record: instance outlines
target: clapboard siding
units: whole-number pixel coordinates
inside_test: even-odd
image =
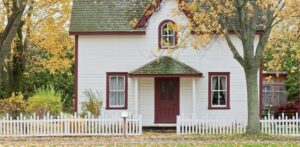
[[[89,88],[100,91],[103,96],[103,100],[104,104],[102,109],[102,113],[107,114],[111,112],[121,111],[123,110],[105,110],[106,102],[105,94],[106,88],[106,72],[129,72],[155,59],[151,52],[157,51],[158,45],[158,26],[163,20],[170,19],[179,24],[187,24],[186,16],[178,16],[174,19],[171,13],[172,9],[177,7],[175,0],[166,0],[163,4],[159,12],[157,12],[150,18],[149,23],[146,29],[146,35],[89,35],[79,36],[79,52],[78,65],[79,69],[78,78],[79,109],[81,102],[86,101],[82,91]],[[196,79],[196,112],[198,113],[231,119],[232,118],[246,119],[247,110],[246,95],[246,86],[245,77],[242,69],[238,62],[234,59],[225,39],[221,37],[215,37],[207,48],[197,50],[189,48],[182,49],[178,49],[173,53],[173,57],[203,73],[203,77]],[[208,110],[208,72],[230,72],[230,110]],[[139,112],[143,117],[143,125],[154,125],[154,78],[139,78]],[[180,113],[192,113],[192,78],[180,78]],[[135,99],[134,97],[135,91],[133,78],[128,78],[128,111],[135,112]],[[236,36],[230,36],[241,54],[242,54],[242,45]]]
[[[139,92],[140,100],[140,114],[144,117],[142,121],[143,126],[150,126],[154,124],[154,78],[141,78],[140,80],[139,78],[140,94]]]
[[[192,112],[192,78],[180,78],[180,114],[191,114]]]

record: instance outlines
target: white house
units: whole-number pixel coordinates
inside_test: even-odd
[[[156,0],[156,5],[149,6],[152,0],[74,0],[73,7],[70,30],[70,34],[75,36],[76,40],[76,96],[75,100],[76,110],[80,112],[81,104],[86,100],[83,91],[87,89],[97,90],[103,94],[102,115],[109,115],[125,111],[142,115],[143,126],[175,126],[177,115],[187,114],[204,115],[214,118],[227,119],[241,119],[246,121],[247,117],[247,100],[245,75],[242,68],[238,62],[234,59],[225,39],[222,37],[215,37],[209,45],[204,49],[195,50],[191,47],[183,48],[176,48],[171,55],[165,52],[166,48],[172,48],[178,41],[176,30],[165,31],[164,29],[168,24],[172,23],[184,25],[188,23],[186,15],[173,16],[172,10],[179,8],[176,0]],[[232,40],[242,54],[242,46],[237,37],[232,35]],[[133,29],[130,22],[136,18],[138,22]],[[156,10],[153,14],[149,15],[145,9]],[[156,57],[151,54],[153,52],[159,52],[160,56]],[[167,39],[171,43],[163,44]]]

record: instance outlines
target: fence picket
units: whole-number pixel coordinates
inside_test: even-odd
[[[82,118],[75,112],[73,116],[69,117],[61,113],[60,115],[55,117],[47,113],[46,115],[41,117],[35,114],[31,116],[27,117],[21,113],[19,117],[14,119],[7,114],[3,119],[0,119],[0,136],[2,137],[19,136],[17,137],[32,136],[74,136],[107,135],[123,135],[124,127],[123,120],[119,117],[106,118],[102,116],[96,117],[89,115]],[[131,115],[126,121],[126,128],[127,135],[142,135],[142,116],[138,115],[138,116]]]
[[[178,135],[183,134],[236,134],[245,133],[246,131],[246,124],[244,121],[238,120],[227,121],[221,120],[217,120],[211,119],[207,117],[199,118],[201,117],[195,117],[193,114],[191,118],[186,115],[180,115],[175,118],[177,118],[176,131]],[[272,116],[269,115],[260,120],[262,133],[272,134],[277,135],[287,135],[300,136],[299,127],[300,129],[300,120],[299,118],[298,113],[290,119],[285,115],[283,114],[276,119]]]

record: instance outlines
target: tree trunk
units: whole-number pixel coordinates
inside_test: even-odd
[[[11,68],[10,70],[10,65],[9,63],[5,63],[5,65],[4,65],[2,70],[1,71],[1,77],[2,81],[1,86],[1,98],[6,98],[10,96],[11,90],[10,92],[11,88],[11,82],[10,84],[11,79],[9,78],[11,78],[10,74]]]
[[[13,55],[12,64],[11,62],[13,69],[12,68],[12,73],[11,75],[13,80],[12,83],[12,91],[15,92],[22,92],[23,84],[23,75],[25,66],[24,51],[24,47],[22,39],[23,39],[22,29],[24,24],[24,22],[22,22],[19,27],[17,33],[17,37],[16,46],[15,46]]]
[[[15,37],[19,26],[21,22],[22,17],[27,3],[25,0],[21,2],[23,3],[13,3],[13,6],[11,14],[8,19],[8,21],[4,31],[2,33],[1,31],[0,42],[0,69],[3,69],[5,60],[9,54],[11,50],[11,45]],[[2,78],[0,78],[0,90],[1,88]],[[0,72],[0,77],[2,77],[2,72]]]
[[[246,82],[247,86],[247,92],[248,110],[248,119],[247,134],[256,134],[260,133],[260,126],[259,107],[259,103],[258,84],[258,68],[252,67],[252,69],[246,68],[248,69],[245,69]]]

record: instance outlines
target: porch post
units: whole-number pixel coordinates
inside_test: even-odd
[[[135,111],[138,116],[139,114],[139,85],[138,78],[135,78]]]
[[[192,83],[192,88],[193,86],[192,91],[192,98],[193,106],[192,107],[193,109],[192,112],[194,116],[196,109],[196,101],[195,103],[196,99],[196,80],[197,79],[193,78]]]

